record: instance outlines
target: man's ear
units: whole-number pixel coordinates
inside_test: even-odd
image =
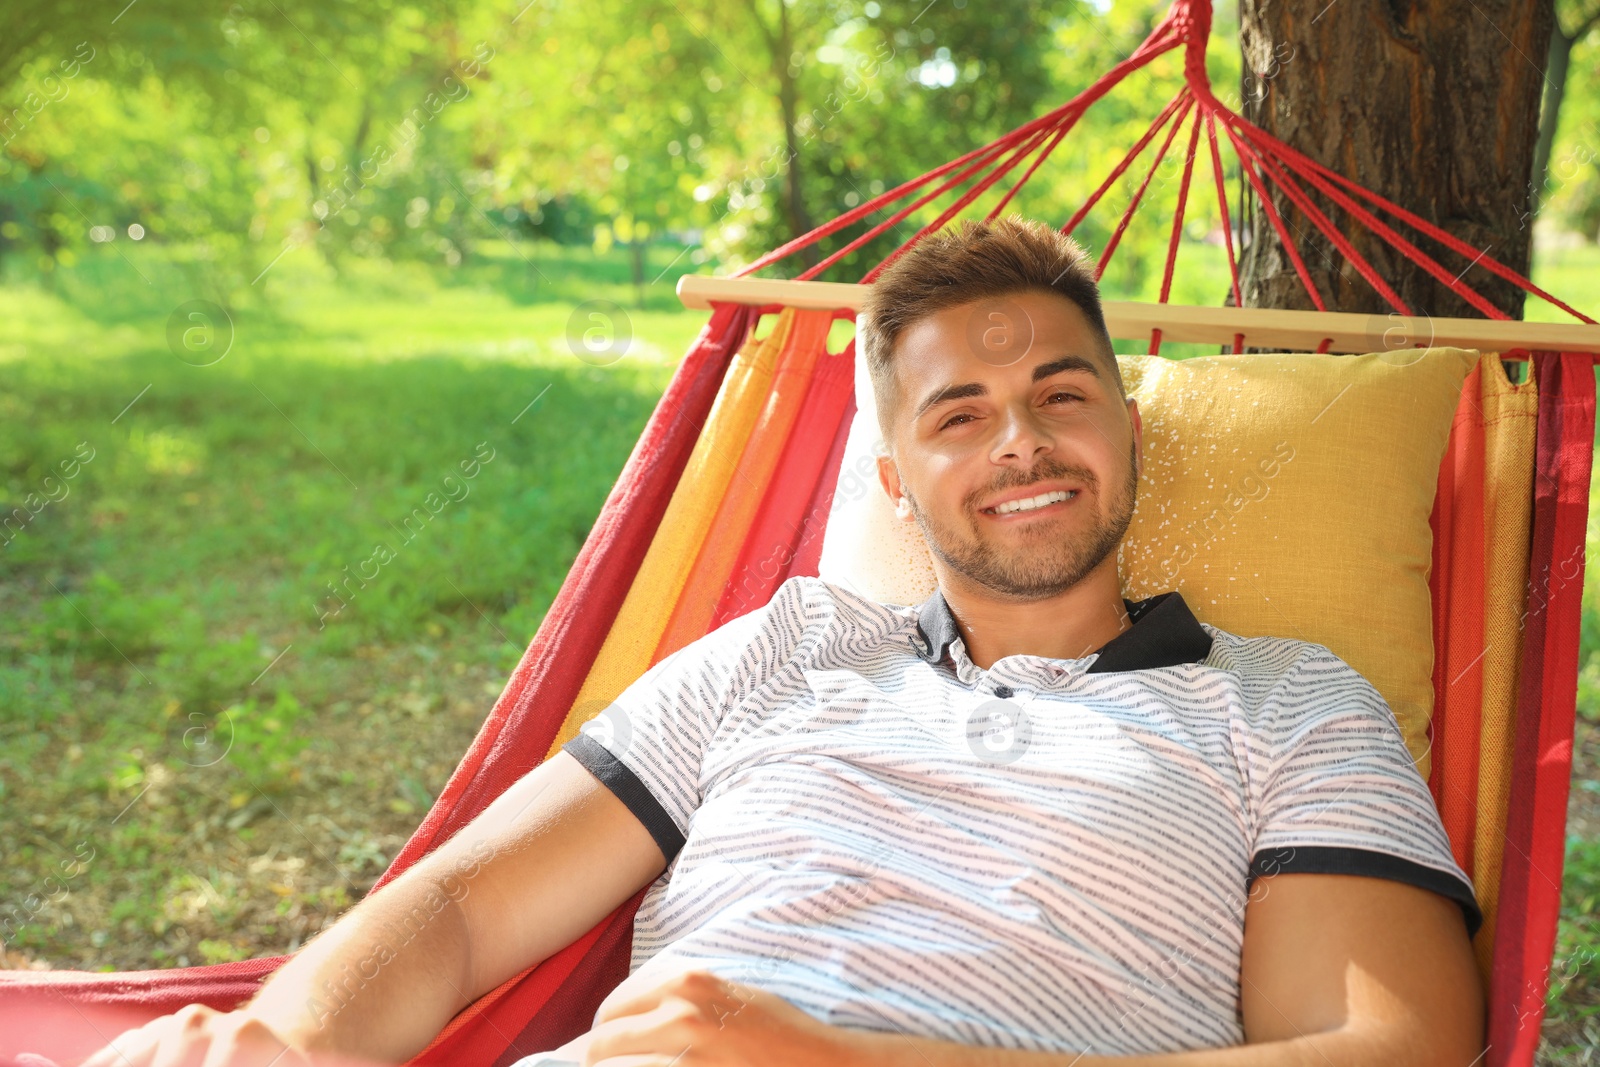
[[[881,455],[876,458],[880,483],[894,506],[896,516],[902,521],[913,521],[914,517],[902,488],[897,468],[892,457],[887,455]]]

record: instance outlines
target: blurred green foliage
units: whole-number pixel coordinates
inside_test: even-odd
[[[313,256],[345,272],[353,259],[398,259],[461,266],[483,242],[549,241],[628,249],[637,300],[645,287],[644,246],[690,244],[685,265],[737,267],[814,226],[1006,132],[1068,98],[1128,55],[1165,11],[1165,2],[978,5],[836,0],[760,0],[732,5],[714,0],[414,0],[326,5],[303,0],[210,7],[187,0],[141,0],[114,17],[84,1],[20,0],[0,53],[0,267],[13,279],[74,267],[96,245],[168,244],[163,267],[183,273],[189,293],[232,307],[271,298],[271,274],[285,256]],[[1176,52],[1101,100],[1009,205],[1024,214],[1065,220],[1181,83]],[[1551,223],[1594,239],[1600,223],[1594,45],[1577,44],[1544,194]],[[1182,165],[1171,152],[1110,269],[1126,289],[1158,271]],[[1241,82],[1234,5],[1220,8],[1207,61],[1220,97],[1237,105]],[[933,218],[949,195],[851,253],[829,277],[855,279]],[[1076,233],[1092,248],[1102,247],[1141,175],[1135,166]],[[1191,199],[1186,243],[1217,238],[1220,216],[1205,182]],[[789,276],[818,257],[808,249],[768,271]],[[831,253],[863,230],[854,226],[820,246]],[[976,203],[986,208],[1011,184],[1008,178]],[[1226,290],[1214,284],[1203,303],[1221,303]],[[1230,191],[1239,180],[1227,152]]]
[[[111,18],[100,5],[18,0],[14,31],[0,51],[0,268],[15,278],[68,270],[101,244],[128,258],[140,242],[168,245],[162,269],[182,273],[188,293],[231,306],[261,303],[283,258],[310,255],[345,273],[356,259],[395,259],[461,266],[486,242],[520,244],[536,239],[628,249],[636,299],[646,284],[642,248],[690,244],[685,266],[734,268],[810,227],[998,136],[1074,94],[1131,52],[1165,10],[1164,2],[976,5],[804,0],[729,5],[711,0],[601,0],[528,4],[521,0],[388,0],[375,4],[239,3],[220,9],[183,0],[143,0]],[[1176,52],[1103,99],[1010,204],[1027,215],[1065,219],[1180,85]],[[1594,76],[1587,41],[1577,46],[1548,191],[1552,218],[1594,236]],[[1130,289],[1159,266],[1181,166],[1173,152],[1111,268]],[[1238,102],[1240,68],[1233,8],[1222,5],[1208,57],[1214,83],[1223,99]],[[829,277],[855,279],[934,216],[924,207],[846,259]],[[1077,233],[1100,248],[1140,177],[1136,166]],[[1217,234],[1214,196],[1195,194],[1186,231],[1190,244]],[[789,275],[816,257],[808,251],[770,272]],[[861,229],[823,243],[832,252]],[[990,206],[1010,180],[977,201]],[[550,284],[530,271],[529,287]]]

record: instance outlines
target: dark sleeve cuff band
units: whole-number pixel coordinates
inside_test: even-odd
[[[1281,873],[1314,873],[1354,875],[1385,878],[1417,886],[1454,900],[1461,908],[1470,939],[1481,927],[1484,919],[1471,887],[1452,875],[1388,853],[1349,847],[1317,846],[1294,846],[1260,851],[1252,858],[1246,881],[1247,894],[1255,878]],[[562,747],[622,801],[651,835],[669,865],[686,842],[683,835],[664,808],[639,778],[609,751],[588,736],[581,733]]]
[[[641,780],[611,752],[587,735],[581,733],[563,746],[563,750],[570,754],[618,798],[650,833],[670,865],[685,843],[684,837],[671,817]]]
[[[1251,862],[1246,883],[1246,893],[1255,877],[1286,873],[1345,874],[1384,878],[1402,882],[1435,892],[1458,903],[1465,919],[1469,938],[1474,937],[1483,924],[1483,917],[1472,888],[1455,876],[1388,853],[1351,847],[1317,846],[1293,846],[1258,851]]]

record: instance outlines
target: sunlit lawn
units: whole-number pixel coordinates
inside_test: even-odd
[[[452,287],[417,269],[370,267],[336,280],[289,259],[274,268],[278,312],[235,310],[232,347],[211,366],[222,335],[183,362],[167,346],[167,313],[194,293],[153,257],[96,263],[55,285],[69,300],[31,284],[0,289],[0,491],[8,513],[30,493],[57,496],[0,550],[0,792],[0,900],[10,906],[11,950],[61,966],[133,968],[236,958],[292,946],[368,888],[443,784],[544,613],[674,365],[704,321],[679,307],[667,276],[638,311],[622,260],[544,248],[544,270],[563,285],[528,283],[529,264],[512,255],[466,269]],[[576,359],[565,340],[575,304],[604,298],[622,303],[635,344],[611,366]],[[44,481],[77,459],[71,479]]]

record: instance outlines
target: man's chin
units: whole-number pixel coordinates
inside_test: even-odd
[[[1088,573],[1077,559],[1056,561],[1053,565],[1041,567],[1036,557],[1031,556],[1020,559],[1008,552],[998,559],[991,554],[990,565],[980,568],[963,567],[957,562],[948,561],[966,580],[986,589],[996,597],[1029,602],[1057,596],[1080,582]]]

